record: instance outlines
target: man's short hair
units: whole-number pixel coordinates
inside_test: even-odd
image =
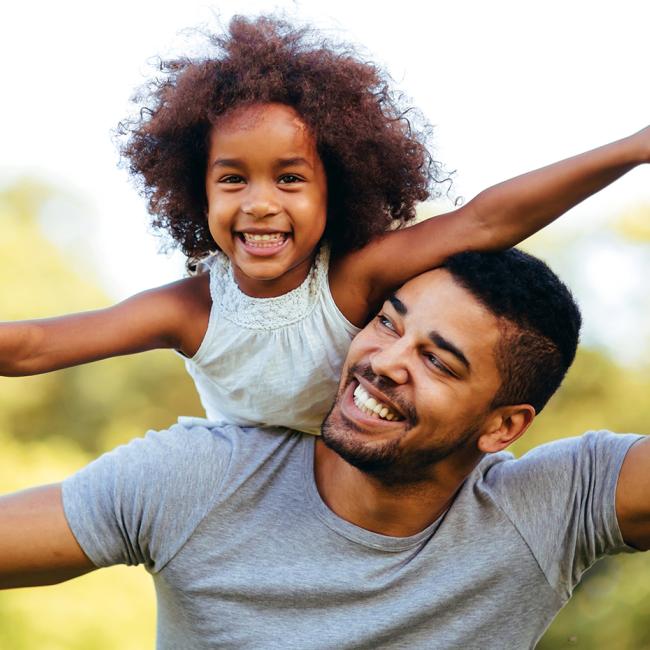
[[[502,383],[493,400],[492,407],[514,404],[530,403],[538,414],[561,383],[575,356],[581,323],[580,311],[570,291],[544,262],[516,248],[500,252],[465,252],[450,257],[443,266],[460,286],[466,289],[485,307],[499,319],[502,331],[495,355]]]

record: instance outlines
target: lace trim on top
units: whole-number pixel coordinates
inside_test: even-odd
[[[208,268],[210,273],[210,290],[213,304],[218,310],[217,315],[243,327],[259,330],[271,330],[280,328],[299,321],[309,314],[316,304],[323,282],[328,282],[329,247],[322,245],[308,274],[300,286],[287,293],[276,297],[264,298],[251,297],[242,292],[236,282],[229,258],[219,250],[199,263]]]

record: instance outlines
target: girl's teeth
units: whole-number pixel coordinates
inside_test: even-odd
[[[267,233],[261,234],[245,233],[244,231],[243,235],[244,241],[248,244],[259,247],[268,247],[275,246],[283,242],[286,238],[286,233]]]
[[[354,401],[356,405],[360,410],[368,415],[372,415],[387,420],[392,421],[400,418],[396,413],[395,413],[386,405],[378,401],[369,395],[365,389],[359,384],[358,384],[354,391]]]

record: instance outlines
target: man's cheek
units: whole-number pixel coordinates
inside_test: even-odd
[[[349,353],[342,368],[337,392],[337,397],[336,402],[340,398],[346,387],[351,381],[353,376],[352,369],[354,364],[350,361],[350,355]]]
[[[370,335],[369,328],[372,326],[369,324],[354,337],[349,348],[345,363],[345,369],[349,368],[360,362],[365,360],[367,362],[371,350],[377,347],[373,342]]]

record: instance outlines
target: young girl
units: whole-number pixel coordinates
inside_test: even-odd
[[[0,324],[0,374],[27,375],[155,348],[174,348],[184,356],[210,420],[250,425],[280,425],[315,434],[334,394],[342,361],[352,337],[372,316],[386,294],[410,278],[443,262],[449,255],[468,248],[488,250],[511,247],[638,164],[650,160],[649,130],[491,188],[458,210],[405,229],[397,228],[413,217],[416,203],[426,199],[439,169],[426,152],[424,134],[413,126],[417,116],[392,92],[383,73],[345,49],[273,18],[233,18],[227,34],[214,37],[215,55],[201,60],[178,60],[165,64],[166,79],[152,83],[138,120],[121,125],[126,136],[123,152],[149,201],[154,225],[166,231],[203,273],[138,295],[108,309],[45,320]],[[388,420],[398,417],[387,407],[368,399],[358,406]],[[454,373],[440,360],[430,361],[431,372]]]

